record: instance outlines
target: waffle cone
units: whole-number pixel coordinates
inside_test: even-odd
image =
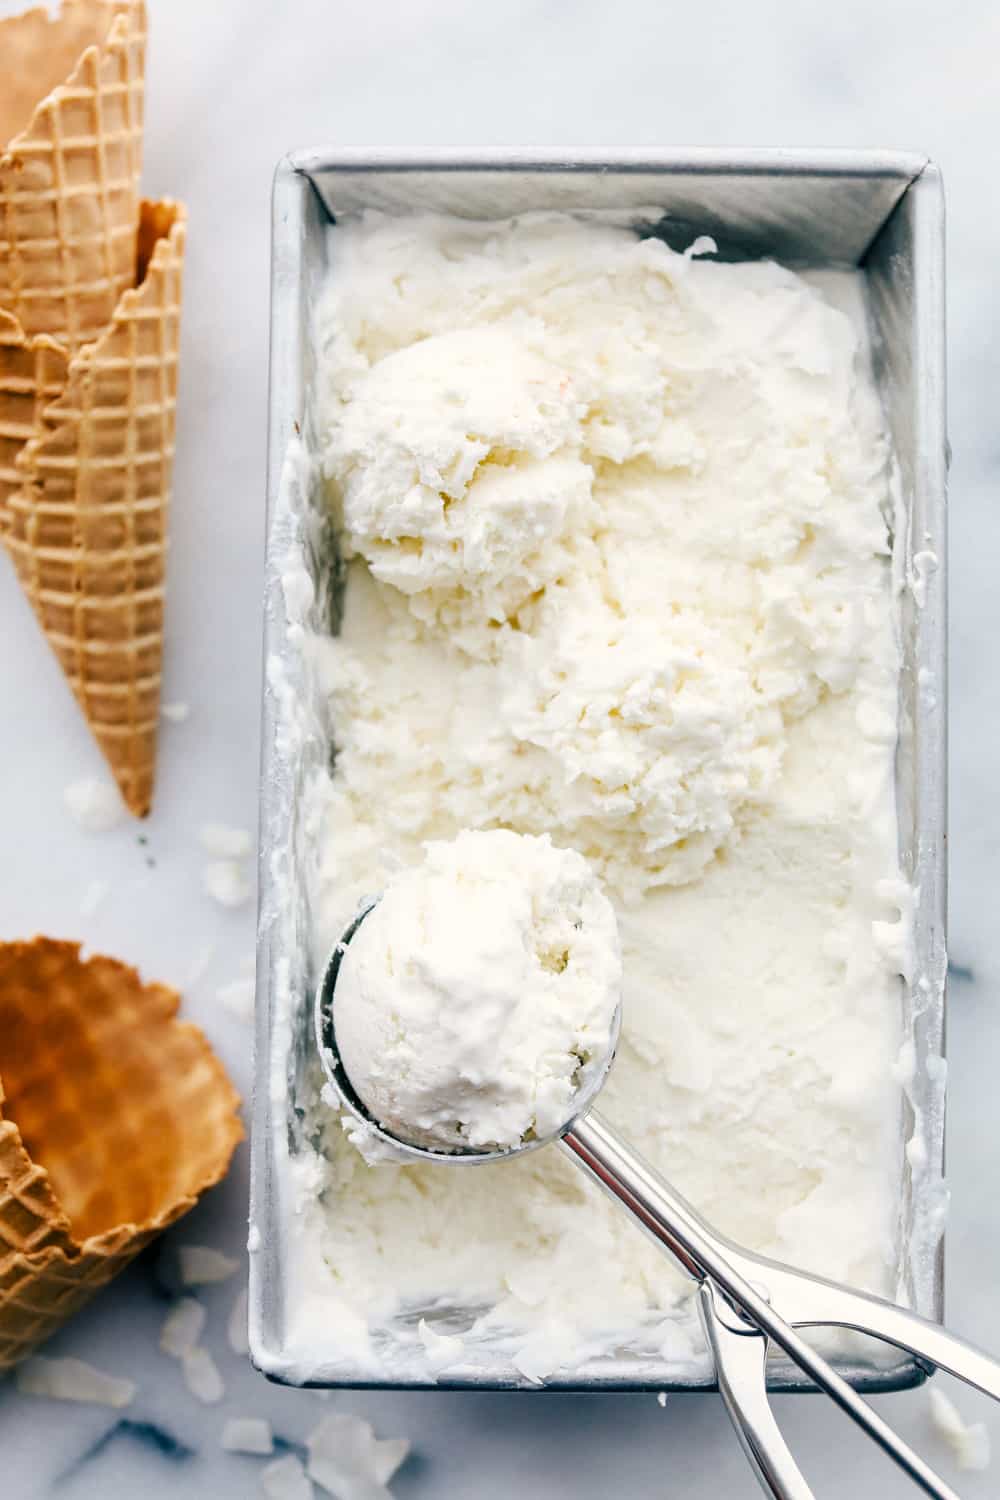
[[[0,525],[7,499],[20,486],[21,476],[16,466],[18,456],[26,443],[41,428],[44,409],[61,394],[66,382],[69,360],[68,352],[55,340],[44,334],[28,339],[14,315],[0,309]]]
[[[4,91],[0,111],[0,307],[14,315],[26,335],[47,332],[73,351],[97,337],[109,322],[121,293],[134,284],[139,180],[142,152],[145,15],[143,0],[67,0],[60,18],[50,21],[39,9],[0,24],[0,53],[4,60]]]
[[[180,996],[164,985],[143,983],[135,970],[107,956],[81,960],[78,944],[41,938],[0,945],[0,1372],[30,1354],[156,1236],[193,1206],[200,1194],[223,1178],[243,1130],[238,1117],[239,1098],[201,1031],[175,1018]]]
[[[117,781],[127,807],[139,817],[148,812],[152,798],[161,671],[166,540],[173,450],[185,218],[181,205],[168,201],[141,204],[137,252],[142,284],[123,294],[106,333],[70,360],[64,393],[42,411],[42,429],[26,444],[17,461],[22,485],[8,496],[3,536],[25,591]]]

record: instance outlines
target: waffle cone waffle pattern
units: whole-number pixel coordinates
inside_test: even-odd
[[[144,0],[66,0],[57,19],[38,9],[0,24],[0,47],[11,83],[0,103],[0,216],[0,531],[24,590],[118,784],[125,804],[138,817],[148,813],[153,796],[163,641],[164,581],[176,403],[184,210],[175,202],[145,203],[140,197],[146,21]]]
[[[135,970],[109,957],[81,958],[78,944],[42,938],[0,945],[0,1372],[28,1355],[224,1175],[243,1130],[238,1115],[239,1098],[201,1031],[175,1018],[180,996],[162,984],[144,984]]]
[[[0,305],[13,314],[27,335],[44,332],[58,338],[71,352],[98,336],[111,318],[120,294],[134,283],[143,122],[145,12],[140,0],[70,0],[58,21],[43,23],[37,11],[7,21],[0,30],[5,79],[17,80],[0,110],[0,139],[8,142],[0,159]],[[71,68],[28,113],[24,95],[31,82],[55,64]],[[67,49],[87,42],[74,63],[68,64]]]
[[[7,500],[22,483],[17,460],[25,445],[42,426],[44,410],[61,394],[66,383],[69,361],[68,351],[57,340],[46,334],[30,338],[26,336],[14,315],[0,308],[0,525],[4,519]]]
[[[184,217],[178,204],[142,204],[142,238],[151,248],[142,285],[123,294],[107,332],[71,359],[63,395],[44,409],[41,431],[26,444],[17,461],[23,482],[8,498],[4,519],[5,541],[23,587],[133,814],[148,813],[152,797],[159,707],[168,515],[174,441]]]

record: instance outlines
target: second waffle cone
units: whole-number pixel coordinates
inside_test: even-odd
[[[222,1178],[243,1132],[238,1116],[239,1098],[200,1030],[175,1018],[180,997],[165,985],[143,984],[135,970],[109,957],[80,958],[79,944],[42,939],[0,944],[0,1373],[28,1355],[167,1226],[192,1207],[200,1194]]]
[[[132,812],[140,817],[149,811],[154,777],[162,652],[167,525],[173,454],[185,216],[181,205],[166,201],[142,204],[138,245],[145,272],[141,285],[123,295],[105,335],[71,359],[64,394],[43,412],[43,431],[26,445],[18,461],[23,483],[7,500],[4,537],[22,585]]]

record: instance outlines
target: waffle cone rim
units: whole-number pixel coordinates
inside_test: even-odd
[[[150,1239],[188,1212],[205,1192],[220,1182],[228,1172],[236,1146],[246,1137],[239,1111],[241,1100],[223,1064],[203,1030],[191,1021],[176,1019],[181,995],[169,986],[159,986],[170,994],[172,1004],[160,1024],[181,1029],[196,1039],[213,1072],[216,1086],[229,1108],[223,1113],[227,1129],[218,1133],[216,1165],[205,1172],[190,1191],[168,1201],[156,1214],[141,1222],[127,1221],[81,1240],[74,1238],[71,1221],[60,1201],[48,1170],[28,1152],[15,1118],[4,1114],[5,1093],[0,1072],[0,1129],[8,1126],[13,1133],[14,1150],[25,1164],[40,1172],[53,1231],[60,1239],[35,1251],[13,1250],[0,1258],[0,1266],[6,1274],[13,1267],[25,1267],[36,1277],[57,1265],[71,1272],[88,1260],[111,1259],[125,1254],[137,1239]],[[28,953],[34,950],[60,950],[83,966],[95,958],[111,963],[142,990],[149,987],[134,966],[104,954],[91,954],[81,959],[82,943],[39,936],[2,945]]]
[[[101,366],[104,350],[121,326],[128,323],[135,305],[147,290],[154,275],[169,267],[169,263],[173,258],[183,259],[188,220],[186,205],[183,200],[168,197],[149,199],[143,197],[138,200],[138,225],[140,232],[146,212],[164,211],[171,215],[169,225],[158,233],[135,285],[125,289],[119,297],[111,319],[98,337],[83,344],[73,353],[69,353],[58,337],[46,334],[26,335],[17,323],[27,345],[43,339],[68,356],[65,382],[59,395],[46,405],[42,413],[41,424],[24,444],[15,461],[15,466],[22,472],[22,486],[31,484],[35,459],[40,449],[54,440],[75,424],[84,425],[85,420],[69,402],[76,381],[85,381],[93,368]],[[12,317],[6,308],[1,311]]]
[[[133,40],[144,35],[144,31],[133,32],[133,18],[142,12],[140,7],[123,5],[119,13],[111,15],[104,35],[83,47],[66,76],[49,88],[37,101],[28,121],[6,141],[0,142],[0,171],[6,171],[15,166],[21,148],[34,137],[46,112],[82,77],[88,62],[98,63],[113,50],[126,46]],[[31,11],[8,18],[12,23],[24,19]],[[33,7],[34,11],[44,11],[45,6]]]

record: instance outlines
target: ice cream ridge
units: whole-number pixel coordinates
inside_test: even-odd
[[[894,782],[898,653],[890,558],[890,454],[871,370],[860,281],[851,271],[795,273],[771,262],[718,263],[704,239],[683,253],[612,222],[543,213],[497,223],[368,215],[338,224],[316,332],[318,367],[313,416],[347,572],[340,634],[313,637],[309,656],[327,689],[336,758],[307,794],[316,967],[367,896],[386,889],[383,931],[371,928],[354,999],[368,1018],[353,1042],[386,1116],[410,1107],[435,1140],[472,1128],[497,1142],[536,1128],[575,1048],[556,997],[579,952],[603,930],[584,907],[564,974],[533,970],[541,894],[589,874],[618,920],[624,992],[622,1039],[600,1109],[719,1228],[751,1247],[840,1280],[887,1291],[900,1170],[899,1091],[889,1072],[899,1044],[899,946],[883,940],[900,922]],[[294,1163],[303,1317],[348,1304],[384,1350],[440,1299],[476,1309],[465,1346],[486,1343],[533,1380],[622,1346],[696,1360],[701,1338],[678,1273],[548,1148],[469,1173],[364,1159],[322,1094],[320,1074],[306,1116],[315,1146]],[[544,1083],[523,1069],[514,1109],[484,1059],[537,984],[558,1067]],[[440,986],[469,997],[470,1011],[417,1088],[391,1017],[420,1014]],[[515,904],[493,902],[515,834],[534,852]],[[447,899],[416,899],[407,874],[430,859]],[[474,878],[458,892],[445,847],[477,850]],[[466,1073],[482,1081],[482,1113],[449,1109]],[[594,1006],[612,976],[611,948],[586,976]],[[523,994],[497,980],[515,950]],[[390,973],[393,953],[413,953],[430,936],[414,966]]]

